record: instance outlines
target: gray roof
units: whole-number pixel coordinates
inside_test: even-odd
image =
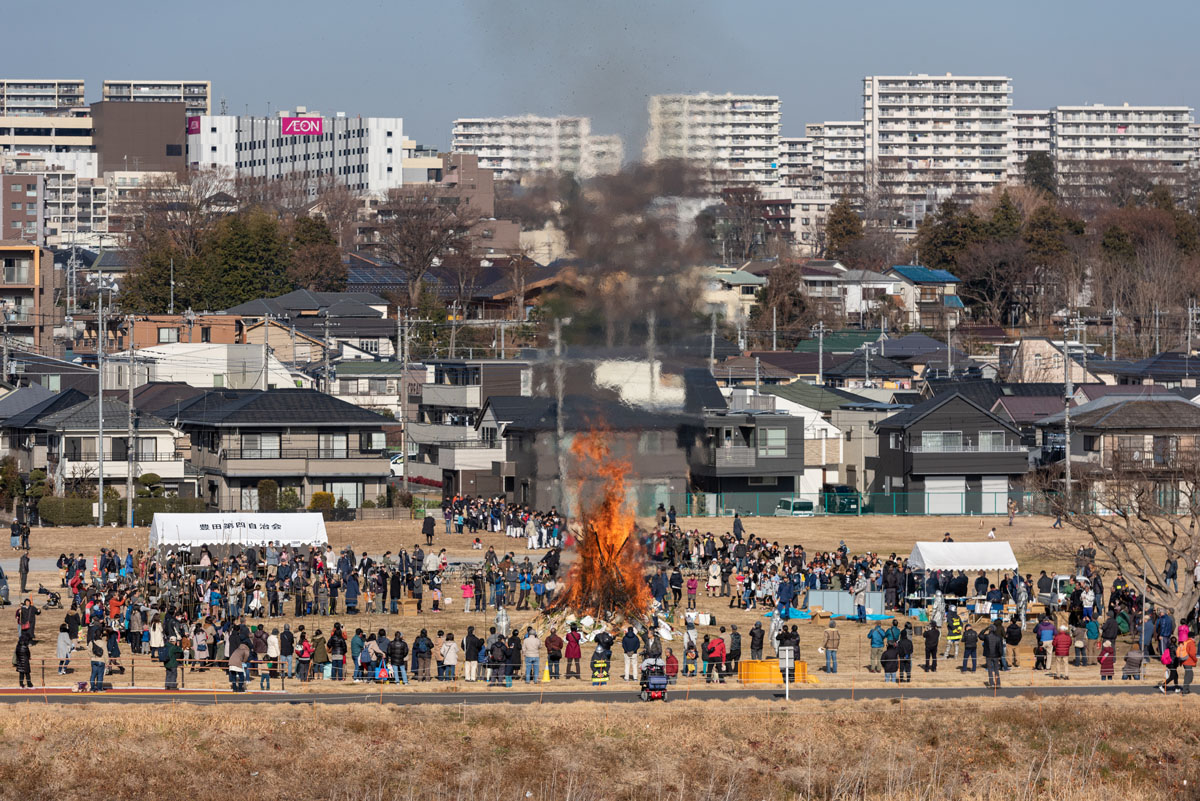
[[[177,413],[178,420],[184,424],[219,426],[250,425],[264,427],[284,427],[298,425],[332,427],[357,424],[366,425],[391,425],[393,421],[375,413],[320,392],[309,389],[278,389],[274,390],[215,390],[193,399]]]
[[[44,387],[40,384],[35,383],[25,387],[19,388],[0,398],[0,421],[27,409],[42,401],[54,396],[56,393]]]
[[[1117,395],[1109,395],[1073,408],[1071,412],[1071,426],[1077,429],[1112,430],[1160,429],[1167,430],[1200,429],[1200,406],[1186,399],[1171,395],[1156,395],[1148,397],[1133,397]],[[1037,421],[1038,426],[1055,427],[1061,425],[1064,416],[1061,412]]]
[[[42,417],[37,423],[37,427],[46,430],[90,430],[98,428],[100,404],[98,399],[93,398]],[[129,407],[126,403],[113,399],[104,399],[103,404],[104,419],[116,429],[124,430],[128,422]],[[161,418],[135,410],[134,415],[135,425],[140,428],[170,428],[169,424]]]
[[[952,401],[959,400],[974,408],[983,416],[990,419],[1016,433],[1020,433],[1018,429],[1010,422],[992,413],[964,395],[957,393],[952,393],[937,396],[907,409],[883,420],[876,424],[876,429],[905,429]]]

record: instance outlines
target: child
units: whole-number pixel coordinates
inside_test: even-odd
[[[694,575],[689,577],[686,584],[688,597],[687,608],[691,610],[696,609],[696,599],[698,587],[698,579]]]
[[[464,604],[464,612],[470,612],[474,595],[474,583],[468,579],[460,587]]]
[[[482,544],[480,539],[477,536],[472,543],[472,550],[482,550]]]
[[[1044,640],[1038,639],[1035,644],[1034,650],[1035,660],[1034,671],[1043,671],[1047,669],[1046,657],[1048,656]]]

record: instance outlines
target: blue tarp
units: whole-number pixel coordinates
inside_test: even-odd
[[[795,619],[806,620],[811,619],[811,615],[809,611],[795,608],[793,607],[789,607],[788,619]],[[771,618],[775,615],[774,611],[770,611],[765,614],[764,617]]]

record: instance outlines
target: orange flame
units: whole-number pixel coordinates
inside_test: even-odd
[[[580,478],[578,490],[582,526],[577,559],[568,572],[565,590],[552,607],[605,619],[617,613],[629,619],[642,619],[649,616],[652,600],[645,578],[644,558],[634,537],[636,520],[634,514],[627,508],[625,479],[631,468],[628,462],[614,458],[603,431],[592,431],[575,437],[571,449]],[[592,498],[585,497],[585,489],[592,489]]]

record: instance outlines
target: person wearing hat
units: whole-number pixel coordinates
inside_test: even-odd
[[[1110,681],[1114,679],[1115,657],[1115,650],[1111,640],[1104,640],[1098,655],[1097,659],[1100,666],[1100,677],[1101,681],[1109,680]]]
[[[580,680],[581,643],[584,637],[578,630],[578,625],[572,621],[569,631],[566,636],[565,656],[567,663],[565,678],[570,679],[573,675],[575,679]]]
[[[164,660],[165,674],[165,690],[178,690],[178,670],[180,661],[184,656],[183,651],[179,644],[179,637],[172,634],[166,647],[166,656]]]
[[[1051,642],[1052,659],[1050,675],[1052,678],[1065,680],[1069,678],[1067,657],[1071,654],[1072,639],[1067,626],[1063,624],[1054,636]]]

